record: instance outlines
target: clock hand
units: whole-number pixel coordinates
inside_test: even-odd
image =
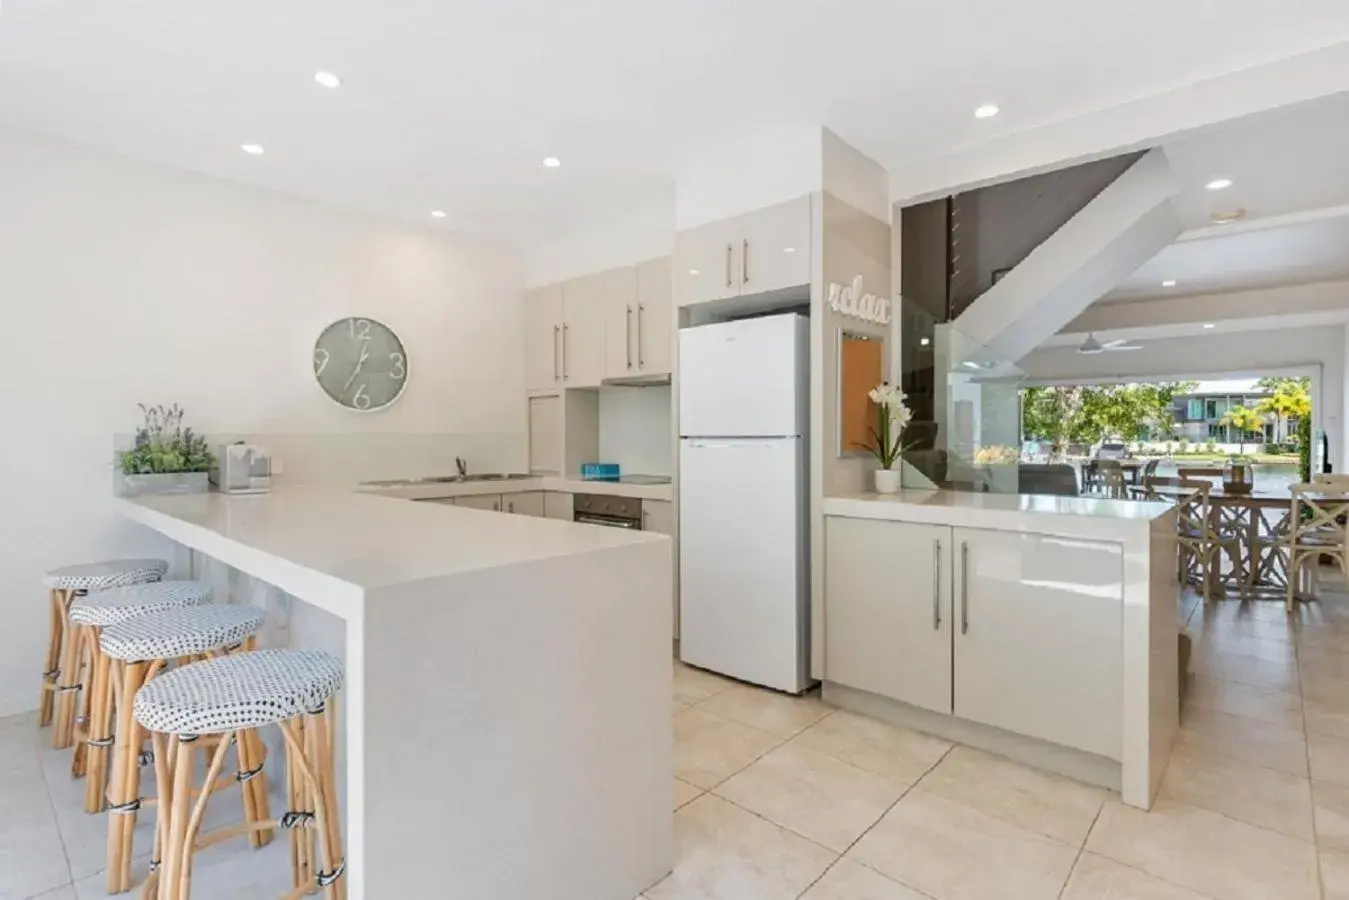
[[[349,388],[360,371],[364,363],[369,358],[369,351],[367,347],[363,347],[362,353],[355,368],[350,376],[345,383],[341,393],[344,395]]]

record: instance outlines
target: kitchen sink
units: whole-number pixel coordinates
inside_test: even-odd
[[[461,476],[438,476],[369,481],[361,482],[362,486],[385,487],[416,486],[416,485],[462,483],[489,481],[504,481],[526,479],[533,476],[523,473],[483,473]]]

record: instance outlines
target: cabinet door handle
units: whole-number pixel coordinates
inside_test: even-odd
[[[515,513],[513,501],[507,501],[507,511],[510,513]]]
[[[493,508],[494,511],[500,511],[500,501],[494,501]]]
[[[962,540],[961,545],[961,634],[967,634],[969,626],[968,595],[968,543]]]
[[[632,368],[631,346],[632,324],[632,318],[633,310],[630,305],[626,307],[625,330],[625,350],[626,364],[628,369]]]
[[[637,341],[638,363],[639,368],[644,367],[644,356],[643,351],[642,328],[644,306],[639,304],[637,308]]]
[[[939,539],[933,539],[933,561],[934,565],[933,588],[933,624],[934,630],[939,630],[941,625],[941,612],[940,608],[941,588],[941,543]]]
[[[732,259],[733,247],[729,242],[726,246],[725,273],[726,277],[726,287],[731,288],[733,283],[732,278]]]
[[[569,379],[567,353],[567,340],[569,329],[569,325],[565,322],[562,326],[561,345],[561,363],[563,380]]]
[[[750,279],[748,262],[749,242],[745,238],[742,243],[742,284],[748,284]]]
[[[554,334],[554,338],[552,346],[553,364],[554,382],[558,381],[560,377],[559,368],[559,354],[558,347],[560,340],[560,326],[554,324],[553,328]]]

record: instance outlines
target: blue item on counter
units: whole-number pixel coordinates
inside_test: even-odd
[[[581,467],[581,480],[606,481],[618,481],[620,477],[620,468],[618,464],[608,463],[583,463]]]

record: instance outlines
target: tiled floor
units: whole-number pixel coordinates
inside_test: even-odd
[[[1179,739],[1156,808],[1148,814],[1122,805],[1110,793],[1039,772],[989,754],[829,708],[814,698],[794,699],[677,665],[672,710],[676,745],[673,787],[677,859],[674,873],[646,891],[642,900],[1151,900],[1349,900],[1349,594],[1323,591],[1323,603],[1303,609],[1291,625],[1279,604],[1188,603],[1181,617],[1195,640],[1193,679]],[[82,786],[67,777],[68,754],[49,750],[29,716],[0,721],[0,900],[102,900],[104,822],[79,811]],[[257,855],[237,844],[205,854],[194,878],[194,900],[273,896],[287,880],[288,852],[280,840]],[[221,820],[237,814],[228,800],[212,811]]]

